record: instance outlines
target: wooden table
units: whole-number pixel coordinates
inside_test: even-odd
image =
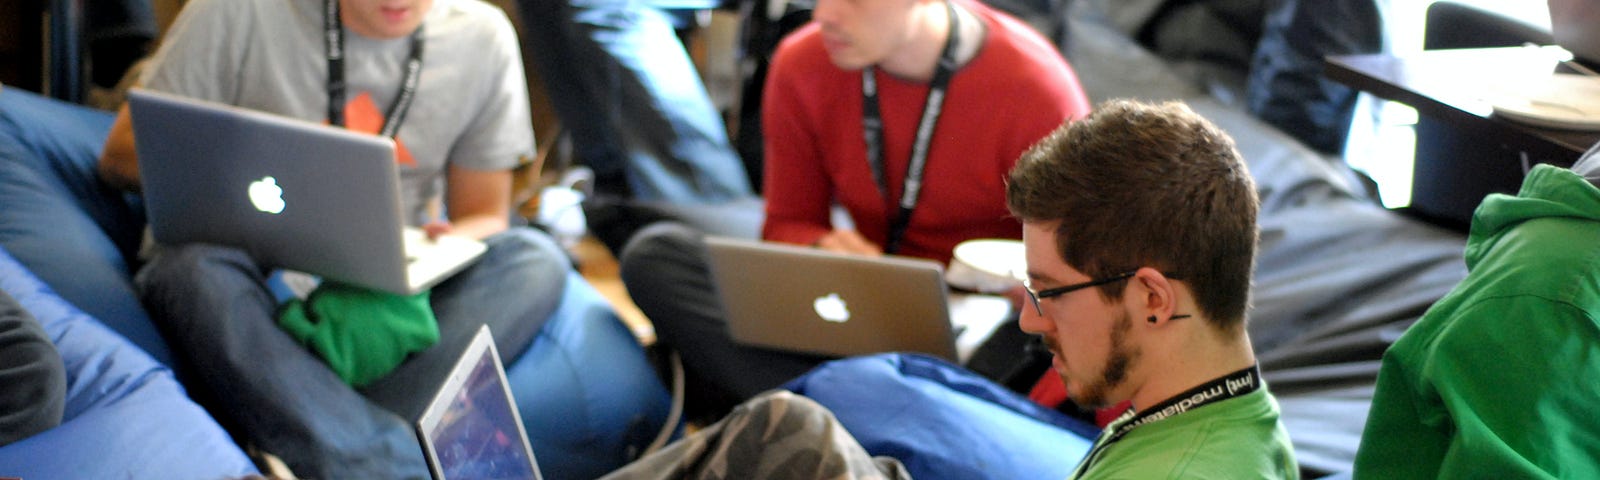
[[[1492,100],[1517,93],[1519,86],[1531,85],[1557,69],[1566,52],[1552,46],[1421,51],[1401,56],[1382,54],[1331,56],[1325,60],[1325,75],[1332,80],[1414,108],[1419,112],[1417,155],[1413,178],[1413,208],[1428,216],[1463,226],[1483,196],[1491,192],[1516,193],[1524,171],[1539,162],[1568,167],[1600,139],[1600,132],[1558,130],[1519,123],[1493,115]]]

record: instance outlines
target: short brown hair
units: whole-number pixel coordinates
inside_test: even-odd
[[[1220,330],[1242,327],[1248,304],[1257,235],[1258,202],[1254,183],[1230,136],[1180,102],[1149,104],[1126,100],[1113,100],[1098,106],[1090,116],[1061,126],[1022,155],[1010,173],[1007,184],[1008,205],[1012,214],[1025,222],[1061,222],[1056,232],[1059,252],[1064,262],[1097,279],[1149,266],[1189,284],[1199,308]],[[1126,283],[1116,282],[1100,287],[1107,300],[1120,296]]]

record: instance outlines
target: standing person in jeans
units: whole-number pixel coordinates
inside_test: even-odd
[[[266,285],[266,270],[240,249],[204,244],[165,246],[136,276],[143,301],[184,365],[190,391],[245,443],[281,457],[297,475],[320,478],[426,478],[427,470],[409,419],[395,414],[425,402],[480,324],[490,324],[505,360],[514,360],[525,351],[561,298],[570,261],[547,236],[527,228],[510,228],[511,168],[534,154],[529,109],[517,39],[504,12],[475,0],[190,0],[139,82],[146,88],[394,137],[400,164],[402,209],[409,221],[434,235],[446,232],[485,240],[489,250],[473,265],[433,288],[428,298],[439,329],[439,342],[410,356],[393,371],[356,391],[275,323],[276,301]],[[116,119],[100,162],[100,177],[111,185],[138,190],[138,163],[126,106]],[[444,220],[428,215],[440,205],[449,216]]]
[[[778,48],[763,99],[766,215],[764,239],[864,255],[898,254],[948,262],[957,243],[974,238],[1020,238],[1021,226],[1004,210],[1004,176],[1020,153],[1061,123],[1087,114],[1089,106],[1072,70],[1052,46],[1022,22],[970,0],[821,0],[813,12],[813,23],[795,32]],[[735,404],[800,374],[824,359],[814,356],[740,345],[729,337],[726,319],[707,269],[706,250],[699,233],[677,223],[663,223],[642,230],[621,255],[621,274],[633,299],[654,323],[660,343],[681,353],[688,375],[689,413],[702,417],[720,416]],[[829,210],[837,203],[848,212],[856,228],[832,224]]]
[[[718,6],[714,0],[517,0],[534,59],[552,103],[573,140],[575,157],[595,172],[598,192],[627,197],[644,203],[685,204],[714,204],[749,198],[753,194],[744,166],[730,144],[725,126],[674,29],[672,9],[704,9]]]

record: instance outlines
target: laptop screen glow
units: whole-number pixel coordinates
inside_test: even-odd
[[[470,369],[458,368],[419,424],[425,449],[436,478],[452,480],[479,479],[540,479],[533,455],[492,345],[485,334],[461,361],[463,368],[470,362]]]

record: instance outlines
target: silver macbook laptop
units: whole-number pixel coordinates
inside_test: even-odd
[[[135,88],[129,99],[149,224],[156,242],[163,244],[206,242],[242,248],[264,266],[290,269],[362,286],[404,294],[422,291],[466,266],[486,250],[477,240],[447,236],[429,242],[420,230],[404,226],[393,140],[266,113]]]
[[[728,317],[731,334],[737,342],[780,349],[836,356],[846,356],[895,351],[921,352],[956,361],[955,333],[952,327],[941,265],[931,261],[901,257],[869,257],[840,254],[789,245],[707,237],[711,273]]]
[[[541,479],[539,469],[488,327],[483,325],[477,333],[416,423],[418,437],[435,480],[494,479],[498,480]]]

